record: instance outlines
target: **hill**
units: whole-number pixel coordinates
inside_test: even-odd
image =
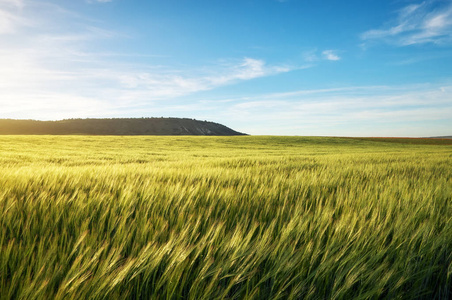
[[[7,135],[14,135],[18,134],[23,135],[87,135],[208,135],[217,136],[246,135],[233,130],[223,125],[217,123],[184,118],[117,118],[115,119],[69,119],[57,121],[16,120],[10,119],[0,119],[0,134]]]

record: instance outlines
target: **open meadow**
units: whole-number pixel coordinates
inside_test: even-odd
[[[239,136],[235,137],[103,136],[0,136],[0,299],[380,299],[452,299],[452,140],[424,140],[430,143],[344,138]]]

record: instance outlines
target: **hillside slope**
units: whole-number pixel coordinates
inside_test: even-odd
[[[14,134],[42,135],[46,134],[53,135],[83,134],[90,135],[214,135],[218,136],[225,135],[244,135],[225,126],[217,123],[184,118],[120,118],[116,119],[70,119],[58,121],[15,120],[11,119],[0,119],[0,134]]]

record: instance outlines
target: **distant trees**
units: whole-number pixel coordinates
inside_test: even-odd
[[[11,119],[0,119],[0,134],[61,134],[59,135],[72,134],[101,135],[244,135],[221,124],[205,121],[198,121],[194,119],[184,118],[166,118],[162,117],[158,118],[143,117],[141,118],[108,118],[100,119],[90,118],[84,119],[76,118],[57,121],[15,120]]]

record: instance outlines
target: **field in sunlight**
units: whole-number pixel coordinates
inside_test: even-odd
[[[0,136],[0,299],[325,299],[412,298],[437,299],[452,298],[452,145],[428,145],[354,139],[302,137],[178,137]]]

